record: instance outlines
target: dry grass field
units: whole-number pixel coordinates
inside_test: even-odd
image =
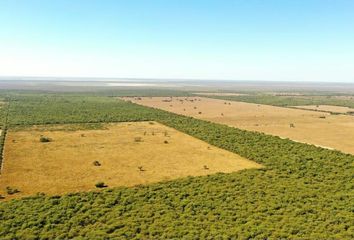
[[[327,148],[337,149],[344,152],[354,154],[354,117],[345,115],[332,115],[328,113],[296,109],[285,108],[266,105],[255,104],[198,97],[176,97],[170,98],[152,97],[154,98],[146,97],[140,100],[136,98],[123,98],[143,105],[162,109],[173,112],[228,125],[243,129],[262,132],[278,136]]]
[[[0,194],[5,195],[7,199],[31,195],[41,192],[51,195],[90,190],[96,189],[95,184],[101,181],[110,187],[119,186],[130,186],[168,180],[182,177],[204,175],[220,172],[232,172],[248,168],[260,168],[260,165],[225,150],[217,148],[183,133],[154,122],[105,124],[103,129],[90,130],[64,126],[50,126],[33,127],[20,130],[9,131],[6,140],[3,167],[0,178]],[[8,185],[21,191],[8,197],[5,190]],[[50,138],[51,142],[44,143],[39,141],[41,135]],[[95,166],[93,161],[98,161],[101,166]]]
[[[197,95],[214,96],[244,96],[249,94],[238,93],[234,93],[218,92],[195,92],[197,93],[193,93]]]
[[[354,112],[354,109],[352,108],[339,106],[323,105],[307,105],[305,106],[292,106],[295,108],[306,109],[320,111],[324,111],[338,113],[343,113]]]

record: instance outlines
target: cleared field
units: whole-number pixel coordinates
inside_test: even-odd
[[[195,92],[197,93],[193,93],[198,95],[213,96],[242,96],[247,95],[249,94],[237,93],[233,93],[217,92]]]
[[[133,123],[104,124],[102,129],[82,129],[71,126],[42,126],[13,131],[9,131],[6,139],[3,168],[0,179],[0,194],[5,195],[7,199],[31,195],[42,192],[50,195],[90,190],[96,189],[95,184],[101,181],[110,187],[117,186],[130,186],[168,180],[182,177],[204,175],[220,172],[232,172],[248,168],[260,168],[260,165],[225,150],[217,148],[190,136],[154,122],[139,122]],[[6,186],[20,190],[17,194],[6,196]],[[51,142],[40,142],[40,135],[50,138]],[[101,166],[95,166],[93,161],[98,161]]]
[[[206,120],[225,124],[243,129],[262,132],[301,142],[312,144],[323,147],[337,149],[344,152],[354,154],[354,117],[345,115],[331,115],[327,113],[296,109],[292,109],[265,105],[205,98],[197,97],[177,97],[169,98],[156,97],[139,99],[129,98],[123,98],[143,105],[158,108],[173,112]]]
[[[295,108],[306,109],[320,111],[324,111],[338,113],[343,113],[354,112],[354,110],[353,108],[337,106],[325,105],[308,105],[306,106],[292,106]]]

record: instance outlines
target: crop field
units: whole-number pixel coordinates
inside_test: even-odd
[[[336,149],[348,153],[354,153],[354,119],[352,116],[338,115],[332,115],[328,113],[319,112],[286,108],[265,105],[231,101],[199,97],[178,97],[168,98],[156,97],[154,98],[124,98],[139,104],[193,117],[214,122],[220,123],[247,130],[261,132],[290,139],[331,149]],[[337,131],[340,129],[344,131]]]
[[[123,186],[130,186],[174,179],[189,176],[207,175],[219,172],[227,173],[249,168],[259,168],[259,164],[245,159],[235,154],[213,146],[170,128],[154,122],[138,122],[132,123],[105,124],[99,129],[82,129],[74,130],[64,126],[40,126],[14,131],[9,131],[6,138],[4,160],[0,184],[0,190],[5,189],[8,185],[21,191],[17,194],[11,195],[7,199],[32,195],[43,193],[51,195],[90,190],[94,190],[96,182],[103,182],[110,187]],[[39,141],[41,135],[51,138],[50,142],[44,143]],[[5,191],[0,194],[6,195]]]
[[[350,113],[354,112],[354,108],[344,107],[339,106],[323,105],[305,105],[303,106],[293,106],[294,108],[305,109],[311,110],[328,112],[337,113],[344,113],[342,114]]]

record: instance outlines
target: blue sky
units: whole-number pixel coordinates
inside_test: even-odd
[[[354,0],[222,0],[111,0],[0,0],[0,76],[50,76],[174,78],[254,80],[317,81],[341,81],[354,82]]]

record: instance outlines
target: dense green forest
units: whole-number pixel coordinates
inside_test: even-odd
[[[0,235],[2,239],[72,239],[120,239],[124,238],[149,239],[163,238],[212,239],[228,239],[232,238],[251,239],[278,239],[282,238],[303,239],[354,239],[354,156],[255,132],[246,131],[222,125],[195,119],[106,97],[42,94],[33,95],[14,94],[7,97],[10,102],[9,119],[9,126],[51,123],[70,123],[154,120],[264,165],[263,169],[242,171],[229,174],[219,174],[202,177],[193,177],[133,188],[116,188],[93,192],[73,194],[62,196],[37,196],[0,203]]]
[[[329,105],[349,107],[354,108],[354,95],[352,99],[341,99],[331,95],[318,95],[308,96],[310,95],[302,96],[281,96],[261,94],[254,94],[250,95],[230,96],[206,96],[208,97],[225,100],[238,101],[251,103],[264,104],[285,107],[291,106],[312,105]]]
[[[8,103],[4,101],[6,100],[1,98],[0,99],[1,104],[0,107],[0,128],[1,132],[0,137],[0,170],[1,168],[3,157],[3,148],[6,135],[7,131],[7,125],[8,107]]]

